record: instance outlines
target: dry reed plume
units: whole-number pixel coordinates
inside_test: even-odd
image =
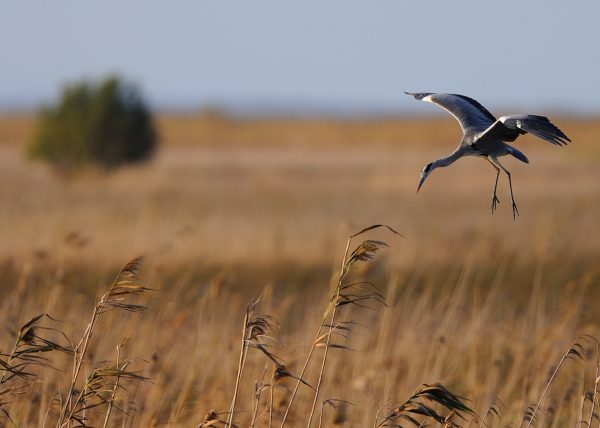
[[[91,319],[77,345],[61,345],[47,338],[40,336],[38,332],[48,332],[57,334],[67,342],[71,342],[65,334],[56,328],[41,325],[42,320],[55,320],[46,314],[38,315],[22,326],[18,333],[16,344],[9,354],[0,354],[4,359],[0,359],[0,409],[9,421],[14,422],[8,409],[11,403],[9,397],[15,398],[18,394],[26,394],[34,382],[43,382],[42,369],[59,370],[51,365],[50,356],[46,357],[46,353],[57,352],[66,353],[73,357],[70,385],[66,391],[57,390],[44,418],[44,426],[51,425],[61,428],[91,426],[90,421],[98,420],[98,412],[104,413],[102,427],[109,426],[111,414],[115,408],[126,414],[127,412],[116,406],[117,394],[125,390],[124,384],[148,380],[136,371],[127,370],[133,361],[121,358],[121,345],[117,345],[117,354],[115,362],[106,362],[90,365],[87,359],[90,344],[101,315],[112,310],[120,310],[134,312],[143,311],[147,307],[133,300],[139,295],[146,294],[150,289],[144,286],[138,276],[142,261],[139,257],[128,263],[119,273],[111,286],[94,307]],[[51,414],[53,405],[57,400],[60,406],[60,410],[54,421]],[[81,370],[87,364],[88,373],[84,381],[80,382]]]

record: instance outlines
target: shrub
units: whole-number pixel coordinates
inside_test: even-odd
[[[89,164],[96,164],[108,170],[126,164],[146,160],[151,157],[157,144],[157,138],[150,111],[143,100],[140,92],[135,86],[123,82],[116,77],[110,77],[98,84],[83,82],[65,87],[58,105],[42,109],[40,113],[40,123],[29,147],[29,153],[31,157],[48,161],[61,170],[73,170]]]

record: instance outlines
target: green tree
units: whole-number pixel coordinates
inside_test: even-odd
[[[124,83],[116,77],[110,77],[98,84],[84,82],[67,86],[63,91],[60,102],[56,105],[42,109],[38,128],[28,148],[31,157],[48,161],[61,170],[68,171],[90,164],[96,164],[108,170],[125,164],[147,160],[153,155],[158,141],[151,113],[142,98],[140,91],[133,85]]]

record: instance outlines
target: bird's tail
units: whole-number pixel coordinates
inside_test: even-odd
[[[509,153],[516,158],[521,161],[528,164],[529,162],[528,158],[521,152],[517,149],[511,146],[509,146]]]

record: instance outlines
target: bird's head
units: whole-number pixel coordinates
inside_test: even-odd
[[[420,175],[420,180],[418,185],[417,192],[418,194],[418,192],[424,183],[426,179],[433,169],[434,169],[433,162],[432,162],[428,164],[421,170]]]

